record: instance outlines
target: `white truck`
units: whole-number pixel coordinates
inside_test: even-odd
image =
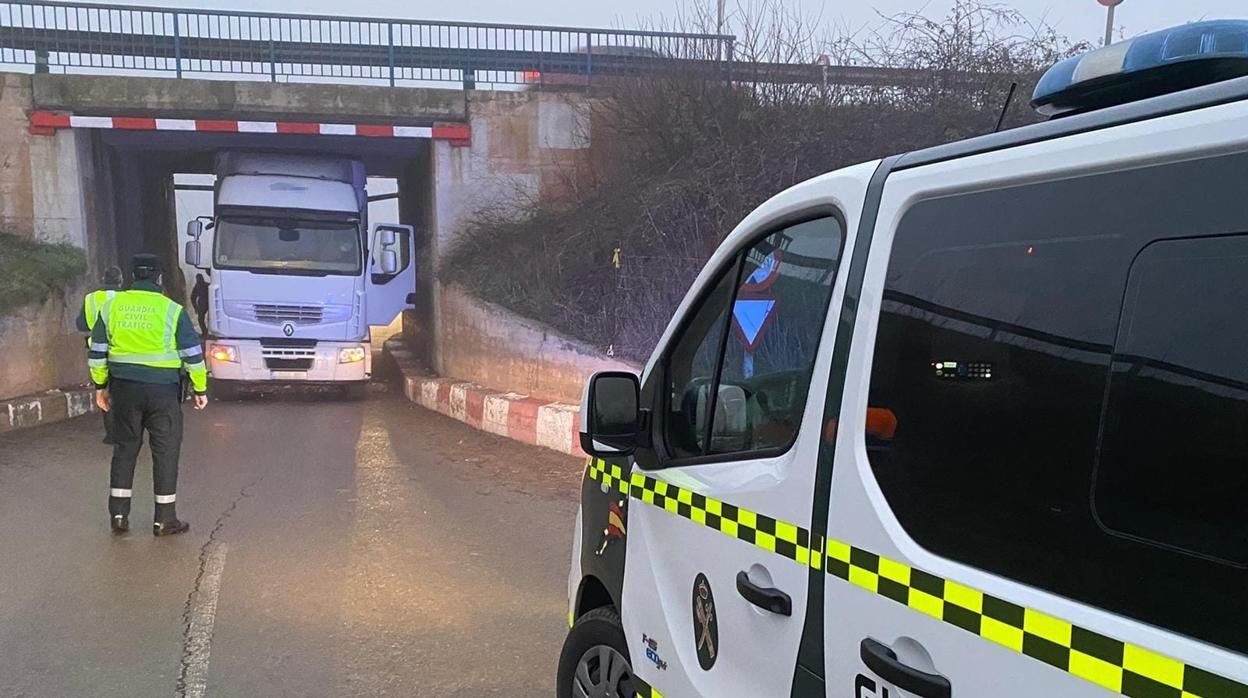
[[[414,233],[410,225],[368,224],[366,178],[364,163],[349,158],[260,152],[221,152],[217,157],[213,215],[188,222],[185,261],[209,275],[207,351],[213,393],[220,399],[232,399],[247,384],[310,384],[340,386],[349,397],[362,397],[371,374],[371,325],[389,325],[413,300],[415,284]]]

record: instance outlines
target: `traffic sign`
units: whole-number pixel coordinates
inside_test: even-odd
[[[733,318],[735,327],[739,330],[741,340],[749,352],[753,352],[758,343],[767,324],[773,315],[777,303],[776,299],[762,298],[740,298],[733,305]]]
[[[1097,0],[1099,4],[1103,6],[1110,7],[1115,7],[1121,4],[1125,0]]]

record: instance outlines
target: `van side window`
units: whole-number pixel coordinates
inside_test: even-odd
[[[770,234],[745,250],[730,272],[724,274],[674,346],[668,362],[669,407],[665,431],[670,455],[675,458],[785,450],[794,442],[800,424],[841,250],[842,230],[836,218],[826,217],[806,221]]]
[[[1102,524],[1114,531],[1241,565],[1248,563],[1248,411],[1248,236],[1156,242],[1143,250],[1133,265],[1118,330],[1096,481],[1095,506]]]
[[[673,346],[667,359],[668,405],[664,422],[666,441],[672,457],[679,458],[699,456],[706,452],[706,428],[705,417],[711,386],[729,321],[729,309],[740,266],[739,257],[722,275]]]
[[[936,555],[1242,653],[1248,653],[1248,607],[1242,601],[1248,578],[1248,428],[1248,283],[1248,243],[1236,235],[1248,230],[1248,207],[1244,206],[1248,152],[933,197],[914,203],[897,221],[886,273],[872,362],[865,443],[872,470],[886,501],[910,537]]]

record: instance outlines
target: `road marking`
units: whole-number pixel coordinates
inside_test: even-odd
[[[210,540],[204,548],[200,578],[189,602],[188,615],[188,628],[185,640],[182,665],[178,683],[178,697],[183,698],[202,698],[205,694],[212,639],[218,600],[228,546],[222,542]]]

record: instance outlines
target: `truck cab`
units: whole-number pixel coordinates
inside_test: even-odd
[[[364,163],[349,159],[318,156],[225,151],[218,155],[212,220],[195,220],[188,223],[187,262],[210,273],[207,354],[213,389],[219,397],[232,398],[242,386],[266,384],[314,384],[338,386],[357,397],[362,394],[372,371],[370,325],[387,325],[411,303],[414,290],[413,230],[410,226],[381,224],[369,228]]]

